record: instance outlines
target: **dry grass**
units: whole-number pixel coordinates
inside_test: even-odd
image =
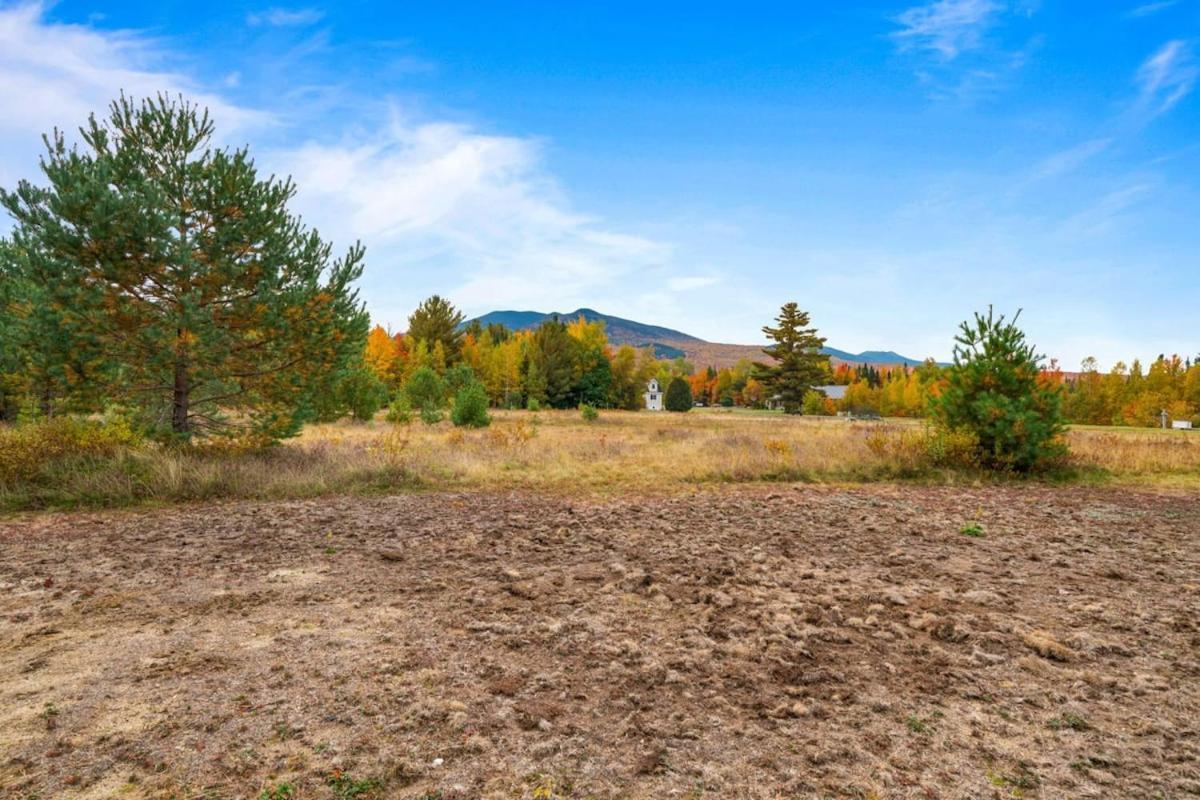
[[[659,490],[719,482],[796,481],[850,482],[913,479],[938,482],[974,482],[988,478],[979,473],[930,467],[922,424],[910,421],[864,422],[705,410],[682,415],[605,411],[597,422],[585,422],[577,412],[498,412],[490,429],[461,430],[444,423],[434,426],[342,423],[309,427],[302,436],[268,452],[193,452],[142,448],[102,461],[67,463],[45,472],[38,483],[0,486],[0,509],[244,498],[302,497],[336,493],[458,488],[607,492]],[[1200,433],[1077,428],[1068,434],[1073,469],[1057,476],[1193,486],[1200,484]]]

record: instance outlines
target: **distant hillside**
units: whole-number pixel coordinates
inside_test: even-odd
[[[544,320],[555,316],[564,321],[574,320],[582,316],[589,321],[604,321],[610,343],[617,345],[627,344],[637,347],[653,347],[658,358],[674,358],[682,355],[698,366],[720,368],[731,366],[741,359],[760,360],[764,358],[762,346],[715,343],[675,330],[608,315],[585,307],[568,313],[506,310],[494,311],[477,318],[480,325],[500,324],[514,330],[531,329],[541,324]],[[921,360],[906,357],[892,351],[867,351],[857,354],[827,346],[824,350],[835,365],[839,363],[886,365],[919,365]]]

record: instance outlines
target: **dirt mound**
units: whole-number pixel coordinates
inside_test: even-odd
[[[1200,515],[1193,500],[1111,491],[996,488],[975,490],[874,487],[861,489],[746,489],[602,502],[519,495],[437,494],[197,507],[151,512],[37,517],[0,524],[0,797],[250,797],[287,783],[302,797],[775,798],[1175,797],[1200,792]]]

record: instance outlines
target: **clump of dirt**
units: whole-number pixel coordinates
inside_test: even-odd
[[[756,798],[1175,797],[1200,793],[1200,514],[1193,499],[1109,490],[1032,488],[936,489],[879,486],[846,490],[813,487],[717,490],[667,497],[600,501],[530,495],[438,494],[201,506],[131,513],[37,516],[0,524],[0,797],[272,797],[335,798]],[[987,527],[986,538],[960,534],[971,519]]]

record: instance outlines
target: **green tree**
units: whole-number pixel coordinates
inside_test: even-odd
[[[457,392],[451,412],[451,420],[455,426],[464,427],[480,428],[487,427],[491,421],[488,411],[489,402],[486,389],[481,383],[473,382],[462,388]]]
[[[544,382],[545,401],[553,408],[568,408],[572,406],[572,394],[574,387],[576,347],[564,324],[556,319],[543,321],[533,334],[531,358],[537,366],[537,373]]]
[[[758,379],[766,385],[771,393],[780,396],[785,413],[801,413],[804,394],[825,379],[829,371],[829,356],[820,353],[826,339],[817,335],[817,329],[810,326],[809,313],[800,310],[795,302],[789,302],[782,307],[775,327],[765,326],[762,332],[775,343],[762,351],[774,360],[774,365],[756,364]]]
[[[336,385],[336,389],[339,405],[347,410],[356,421],[364,422],[372,420],[387,399],[387,386],[372,369],[360,363],[353,366],[344,371]]]
[[[1020,312],[1009,322],[1003,315],[995,316],[990,306],[987,315],[975,314],[973,322],[962,322],[955,343],[952,366],[946,370],[946,383],[939,396],[931,402],[935,418],[944,429],[969,432],[977,443],[977,455],[981,463],[992,468],[1027,471],[1064,454],[1061,389],[1038,380],[1041,360],[1016,324]]]
[[[446,392],[444,380],[430,367],[425,366],[415,370],[405,383],[403,389],[412,407],[417,409],[421,412],[424,422],[436,415],[440,419],[440,411],[443,407]]]
[[[664,406],[666,410],[674,412],[689,412],[693,405],[692,392],[687,380],[681,377],[675,377],[669,382],[664,399]]]
[[[193,104],[161,96],[138,103],[123,97],[112,104],[106,121],[91,117],[81,131],[83,147],[69,147],[61,132],[49,137],[41,168],[49,185],[41,188],[23,180],[13,192],[0,192],[0,202],[15,219],[11,247],[4,248],[7,268],[31,284],[36,305],[57,314],[75,362],[64,365],[98,394],[139,409],[146,420],[185,439],[197,433],[253,433],[270,439],[294,434],[312,411],[315,392],[329,390],[329,377],[362,351],[369,321],[350,285],[361,275],[363,250],[355,244],[342,259],[331,260],[331,246],[287,211],[296,189],[289,180],[261,179],[246,150],[212,149],[213,122]],[[87,363],[94,353],[102,353],[106,365]]]
[[[433,295],[421,303],[409,317],[407,336],[425,342],[433,351],[440,341],[443,351],[443,358],[446,365],[456,362],[460,354],[463,336],[461,325],[465,316],[447,300],[437,295]]]
[[[802,403],[802,413],[806,415],[823,416],[828,416],[828,410],[825,402],[826,398],[824,394],[818,390],[812,389],[805,393]]]

